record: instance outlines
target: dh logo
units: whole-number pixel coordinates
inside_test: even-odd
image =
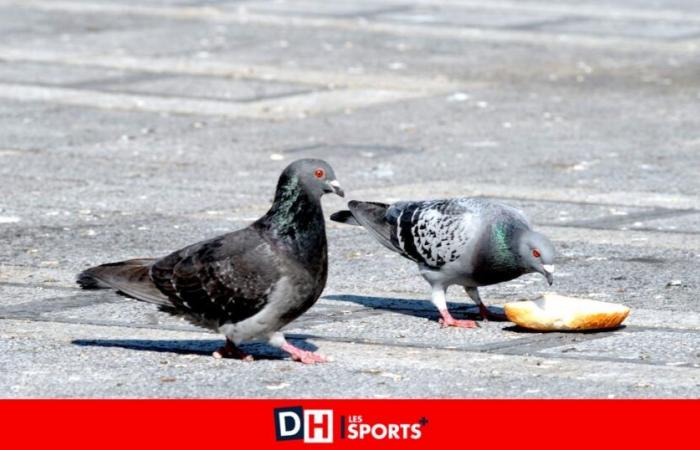
[[[296,407],[278,408],[274,409],[275,431],[277,440],[280,441],[303,439],[304,443],[333,443],[333,410],[305,410],[300,406]]]

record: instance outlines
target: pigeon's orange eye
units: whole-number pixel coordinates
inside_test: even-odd
[[[325,177],[325,171],[321,168],[317,168],[314,172],[314,176],[317,178],[321,179]]]
[[[541,254],[538,249],[533,249],[532,254],[535,258],[539,258],[541,255]]]

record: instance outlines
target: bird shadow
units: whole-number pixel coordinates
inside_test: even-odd
[[[340,294],[342,295],[329,295],[322,298],[326,300],[351,302],[372,309],[389,311],[426,319],[438,320],[440,316],[435,306],[428,300],[423,300],[399,298],[378,297]],[[449,302],[447,304],[450,313],[457,319],[465,318],[473,320],[481,318],[477,306],[473,304]],[[495,306],[489,306],[489,310],[494,313],[503,314],[504,312],[503,308]]]
[[[433,304],[427,300],[349,295],[329,295],[322,298],[329,300],[351,302],[373,309],[389,311],[427,319],[437,320],[440,316]],[[591,330],[562,330],[542,331],[526,329],[514,324],[501,328],[505,331],[526,334],[557,333],[568,334],[601,334],[618,331],[626,328],[626,325],[621,325],[615,328]],[[474,320],[481,318],[477,306],[463,303],[447,302],[448,309],[457,320],[463,317]],[[504,308],[496,306],[488,306],[491,312],[504,315]],[[490,321],[509,323],[507,319],[494,321],[490,319]]]
[[[191,355],[211,356],[214,351],[221,347],[224,343],[224,339],[214,340],[154,340],[132,339],[80,339],[71,341],[74,345],[86,347],[120,348],[130,350]],[[288,354],[268,344],[255,342],[240,345],[240,349],[244,352],[252,355],[255,360],[276,360],[288,358]],[[294,344],[305,351],[317,351],[318,347],[306,341],[305,337],[294,337]]]

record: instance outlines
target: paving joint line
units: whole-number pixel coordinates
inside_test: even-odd
[[[380,186],[356,190],[355,194],[359,196],[376,196],[375,200],[385,200],[393,198],[411,199],[416,200],[425,199],[424,194],[416,194],[416,192],[434,192],[433,197],[440,196],[466,195],[474,197],[482,197],[506,200],[568,202],[575,204],[589,204],[595,206],[603,206],[637,208],[661,208],[691,210],[700,210],[700,201],[696,195],[663,193],[636,191],[618,191],[604,192],[575,188],[562,187],[554,190],[531,186],[521,186],[517,185],[507,186],[490,182],[474,183],[468,184],[442,181],[434,179],[423,182],[397,184],[389,186]]]
[[[287,92],[261,96],[257,95],[239,98],[227,98],[208,95],[197,95],[186,93],[182,93],[175,95],[156,92],[147,92],[135,90],[129,87],[130,82],[123,85],[115,83],[111,85],[94,85],[95,90],[100,92],[157,98],[172,99],[172,100],[185,99],[210,101],[230,103],[235,104],[249,104],[261,101],[280,99],[297,96],[302,96],[324,91],[329,92],[330,90],[326,88],[310,89],[300,89]],[[171,74],[160,77],[154,75],[153,80],[177,77],[180,75]],[[34,85],[49,87],[63,87],[66,85],[53,85],[42,83],[35,83]],[[83,87],[77,87],[78,90],[83,90]],[[84,90],[91,92],[89,88]]]
[[[0,282],[0,288],[5,286],[9,287],[13,287],[29,289],[33,289],[58,290],[65,290],[74,291],[79,288],[69,286],[59,285],[55,285],[36,283],[7,282]],[[2,311],[2,307],[0,307],[0,311]]]
[[[583,230],[612,231],[616,231],[621,232],[628,231],[665,234],[673,235],[692,236],[700,235],[700,231],[685,231],[669,229],[658,229],[647,227],[635,227],[632,229],[626,229],[610,227],[586,226],[580,226],[572,224],[548,222],[544,222],[537,225],[555,228],[565,228]]]
[[[699,211],[692,209],[655,208],[650,211],[644,211],[634,212],[623,216],[617,215],[608,215],[598,219],[568,222],[561,225],[585,228],[600,229],[614,229],[613,227],[633,222],[672,218],[688,215],[692,215],[698,213]]]
[[[625,203],[615,203],[583,201],[527,197],[488,195],[475,195],[476,198],[485,198],[506,201],[514,201],[528,203],[564,204],[569,205],[613,207],[626,208],[655,209],[667,211],[669,216],[700,214],[700,209],[694,208],[674,208],[661,206],[643,205],[636,205]],[[317,149],[326,146],[326,144],[313,144],[308,146],[294,147],[280,151],[284,152],[300,152]],[[566,223],[556,222],[542,222],[538,224],[543,226],[583,228],[575,222]],[[202,187],[182,186],[184,187],[173,187],[182,191],[201,192],[210,190],[206,187]],[[55,180],[71,182],[84,182],[84,180],[72,179],[62,179],[52,178]],[[122,187],[121,183],[104,183],[111,187]],[[630,215],[625,216],[606,216],[603,218],[618,217],[622,220],[626,220]],[[145,187],[156,189],[160,188],[160,185],[146,185]],[[237,191],[226,191],[225,187],[218,192],[227,193],[237,193]],[[36,149],[32,152],[39,153],[44,152],[44,149]],[[18,177],[27,180],[33,180],[33,177]],[[647,231],[661,232],[662,230],[651,229]],[[194,214],[204,212],[204,210],[193,211]],[[172,217],[165,214],[160,214],[161,217]],[[70,152],[69,155],[78,155],[78,153]],[[99,156],[99,159],[103,160],[105,156]],[[107,213],[120,211],[102,211]],[[618,229],[611,228],[606,229],[619,231]],[[23,148],[21,151],[30,151]],[[590,228],[593,229],[604,229],[606,228]],[[643,212],[631,214],[643,214]],[[670,232],[675,230],[664,230]],[[158,162],[159,166],[163,162]]]
[[[332,16],[334,17],[343,18],[341,17],[362,19],[363,18],[374,18],[379,15],[400,12],[409,11],[414,9],[414,5],[410,4],[401,4],[394,6],[389,6],[375,10],[344,13],[337,14]]]
[[[56,86],[80,89],[103,88],[112,85],[126,85],[146,81],[153,81],[176,78],[180,75],[174,74],[164,74],[145,72],[140,73],[135,71],[119,76],[103,77],[69,83],[60,83],[56,84],[42,83],[34,83],[38,85],[45,85],[49,87]],[[53,66],[56,64],[48,63],[38,63]]]
[[[404,348],[413,348],[443,350],[477,353],[500,353],[495,350],[515,347],[518,344],[507,342],[511,345],[491,349],[489,345],[465,346],[451,346],[443,347],[438,345],[415,343],[398,343],[394,341],[384,340],[357,339],[331,335],[320,335],[309,333],[284,333],[287,338],[293,340],[304,340],[311,339],[332,342],[361,344],[366,345],[395,347]],[[63,318],[32,317],[28,315],[22,315],[12,316],[4,315],[0,311],[0,320],[22,320],[38,322],[61,323],[76,325],[101,326],[107,327],[130,328],[189,332],[198,333],[218,334],[209,330],[190,327],[180,327],[169,325],[157,325],[133,324],[115,321],[97,320],[82,321],[77,319]],[[545,339],[553,339],[549,337],[534,336],[514,339],[526,344]]]
[[[508,26],[509,29],[529,31],[536,31],[540,27],[548,25],[560,25],[581,22],[584,20],[576,17],[561,17],[559,18],[547,19],[543,19],[533,22],[529,22],[524,24],[518,25],[514,25]]]
[[[147,57],[132,55],[88,55],[77,53],[60,53],[40,49],[28,50],[5,46],[0,46],[0,61],[11,63],[45,63],[71,66],[113,69],[133,72],[186,75],[194,75],[223,78],[246,79],[267,82],[290,83],[320,88],[332,86],[336,88],[386,90],[408,90],[425,95],[446,93],[456,89],[462,89],[484,84],[483,82],[457,82],[441,77],[408,76],[391,73],[350,74],[343,72],[304,68],[284,67],[251,63],[236,63],[225,60],[201,60],[193,61],[188,53],[176,57],[162,56]]]
[[[167,113],[174,115],[260,119],[265,120],[292,120],[314,115],[332,114],[341,112],[346,108],[365,108],[377,105],[411,100],[424,97],[424,93],[402,90],[366,89],[353,89],[321,90],[301,95],[294,95],[268,100],[263,99],[252,102],[232,102],[221,99],[207,100],[182,97],[141,93],[137,95],[95,90],[86,90],[56,86],[46,87],[36,84],[8,83],[0,83],[0,97],[19,101],[60,104],[108,110],[136,111],[156,114]]]
[[[499,0],[491,0],[487,2],[480,0],[412,0],[416,5],[435,6],[451,6],[459,8],[471,8],[499,12],[503,11],[569,15],[577,17],[593,19],[652,21],[660,20],[667,21],[685,21],[700,22],[700,14],[687,11],[680,11],[668,9],[637,8],[606,6],[596,3],[578,2],[575,9],[571,4],[547,1]]]
[[[119,297],[115,298],[107,298],[107,296],[103,296],[104,298],[97,297],[89,293],[82,293],[71,296],[61,297],[55,297],[27,302],[16,305],[5,306],[0,308],[0,315],[8,315],[17,314],[25,317],[33,315],[39,318],[42,314],[104,304],[119,303]]]
[[[602,356],[588,355],[576,355],[563,353],[559,354],[543,353],[537,352],[530,355],[549,359],[558,359],[577,360],[594,361],[620,363],[628,363],[651,366],[672,367],[687,368],[696,369],[700,368],[699,364],[685,362],[681,363],[672,361],[655,361],[627,358],[619,358]]]
[[[603,48],[619,51],[639,50],[687,53],[698,51],[699,43],[693,41],[671,42],[641,37],[634,38],[626,36],[571,33],[534,32],[504,29],[498,30],[461,26],[441,27],[419,24],[361,20],[349,18],[315,17],[300,15],[292,15],[284,16],[267,13],[255,13],[244,11],[224,11],[215,7],[147,6],[125,5],[117,3],[80,3],[73,1],[54,1],[50,2],[39,0],[18,2],[15,0],[2,3],[21,7],[49,11],[92,13],[119,15],[130,14],[140,16],[164,18],[183,21],[203,21],[224,23],[251,24],[266,26],[281,26],[312,29],[327,29],[401,36],[406,36],[487,42],[502,42],[545,46],[564,45],[591,48]],[[682,20],[693,22],[696,16],[686,14]]]
[[[396,341],[360,339],[329,335],[320,335],[309,333],[284,333],[289,340],[315,340],[331,342],[400,348],[406,348],[427,349],[512,356],[531,356],[546,359],[570,359],[592,361],[602,361],[670,367],[698,368],[697,364],[689,363],[678,364],[671,361],[654,361],[617,358],[549,353],[544,353],[540,350],[571,344],[606,338],[614,335],[614,331],[581,334],[577,333],[548,333],[531,337],[517,338],[512,340],[471,346],[442,346],[430,344],[412,343],[397,343]],[[65,318],[50,318],[19,316],[6,316],[0,313],[0,320],[23,320],[37,322],[60,323],[80,325],[175,331],[202,334],[217,334],[208,330],[185,326],[132,324],[114,321],[101,321],[97,320],[83,321]],[[647,331],[648,327],[636,327],[641,331]],[[676,329],[668,329],[668,331],[679,331]],[[693,332],[700,332],[700,330],[689,330]],[[549,346],[542,346],[548,342]]]

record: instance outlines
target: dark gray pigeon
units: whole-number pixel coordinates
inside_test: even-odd
[[[331,216],[332,220],[343,223],[363,226],[383,245],[418,264],[420,272],[432,287],[432,301],[442,316],[440,323],[446,326],[470,328],[477,326],[473,320],[454,320],[447,308],[445,294],[447,287],[455,284],[463,286],[471,299],[477,303],[482,318],[504,320],[503,315],[490,312],[479,296],[478,287],[509,281],[527,273],[536,272],[543,274],[551,286],[553,279],[555,249],[545,236],[532,230],[528,221],[520,211],[504,204],[479,198],[458,198],[453,199],[411,202],[399,202],[391,205],[372,202],[351,201],[348,205],[349,210],[339,211]]]
[[[158,305],[160,310],[184,318],[197,325],[223,333],[226,337],[226,344],[214,353],[215,357],[251,358],[236,347],[243,341],[263,339],[292,355],[293,359],[306,363],[323,362],[325,357],[298,348],[287,342],[280,329],[310,308],[317,300],[325,287],[327,276],[327,245],[324,220],[320,199],[326,192],[344,195],[332,168],[323,160],[305,159],[291,163],[281,174],[271,208],[265,215],[246,228],[188,246],[160,259],[137,259],[101,265],[86,270],[79,275],[77,281],[84,289],[111,288],[128,297]]]

